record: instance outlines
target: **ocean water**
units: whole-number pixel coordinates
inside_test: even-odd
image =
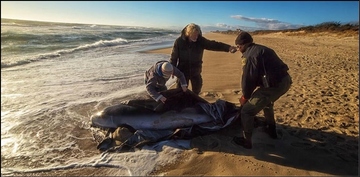
[[[104,137],[104,132],[90,126],[90,116],[107,107],[146,93],[143,78],[144,71],[157,61],[162,60],[168,60],[170,55],[158,54],[146,54],[141,51],[172,46],[175,38],[179,36],[180,31],[160,29],[118,26],[111,26],[87,24],[73,24],[21,21],[1,19],[1,175],[11,176],[17,173],[28,172],[41,172],[79,168],[85,168],[102,167],[111,168],[106,175],[116,176],[121,175],[148,175],[156,166],[170,163],[175,160],[181,151],[181,148],[158,145],[154,147],[146,147],[135,152],[113,153],[101,153],[96,149],[98,138]]]

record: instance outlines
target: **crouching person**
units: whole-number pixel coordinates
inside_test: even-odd
[[[166,61],[159,61],[152,66],[146,71],[144,76],[145,80],[146,90],[150,97],[154,99],[155,101],[159,102],[159,100],[163,103],[165,103],[167,98],[160,94],[161,91],[163,91],[167,90],[166,83],[169,79],[172,76],[176,76],[180,81],[182,89],[185,93],[187,90],[187,82],[186,82],[184,74],[170,63]]]
[[[273,139],[277,139],[276,126],[274,116],[273,103],[288,91],[292,83],[292,79],[288,73],[288,67],[278,56],[275,51],[265,46],[258,44],[254,44],[252,36],[243,30],[234,41],[245,60],[243,68],[242,80],[241,83],[243,96],[239,100],[242,106],[241,113],[241,121],[243,128],[243,137],[234,137],[233,141],[237,144],[249,149],[252,149],[252,134],[254,127],[254,119],[257,113],[263,110],[267,125],[266,131]]]

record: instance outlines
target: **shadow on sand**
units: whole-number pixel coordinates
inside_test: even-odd
[[[251,156],[258,160],[303,170],[320,172],[335,175],[353,175],[358,176],[358,138],[339,134],[331,132],[326,132],[319,130],[286,126],[277,124],[277,129],[278,139],[272,139],[264,132],[264,117],[256,117],[255,122],[255,129],[253,135],[253,149],[246,149],[232,142],[233,136],[241,136],[240,125],[239,121],[225,129],[209,135],[195,137],[191,141],[191,147],[197,149],[199,154],[205,151],[221,152],[246,156]]]

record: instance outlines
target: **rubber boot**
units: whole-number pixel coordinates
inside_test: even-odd
[[[277,139],[276,125],[268,125],[265,130],[266,133],[273,139]]]
[[[244,137],[236,137],[236,135],[233,139],[234,143],[236,143],[238,145],[242,146],[247,149],[252,149],[252,140],[251,142],[252,133],[244,133],[246,132],[243,133]]]

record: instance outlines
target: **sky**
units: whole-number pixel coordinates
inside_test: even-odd
[[[238,29],[247,30],[270,30],[295,29],[300,27],[320,24],[325,22],[358,23],[359,19],[359,1],[40,1],[1,1],[1,18],[55,22],[75,23],[105,25],[134,26],[162,28],[177,29],[181,29],[190,23],[195,23],[201,26],[202,29],[213,30],[234,30]]]

